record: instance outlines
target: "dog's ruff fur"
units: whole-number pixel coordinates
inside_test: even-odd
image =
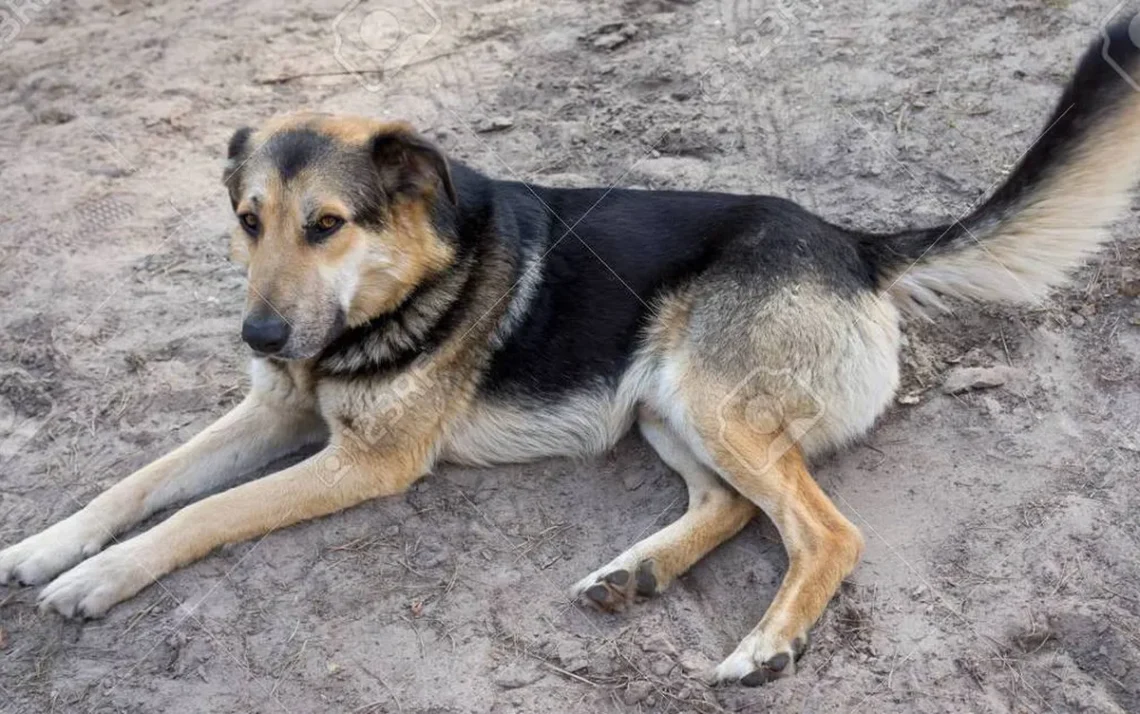
[[[1106,227],[1124,211],[1140,170],[1140,97],[1113,68],[1140,69],[1124,22],[1088,50],[1044,132],[1009,178],[979,209],[955,224],[880,236],[836,227],[779,198],[704,193],[544,188],[493,180],[447,159],[407,125],[319,115],[292,115],[234,134],[224,178],[240,221],[232,239],[235,259],[249,267],[244,338],[263,353],[253,359],[251,392],[241,404],[190,442],[127,478],[60,523],[0,552],[0,583],[45,584],[41,604],[70,617],[97,617],[163,575],[221,546],[404,490],[439,462],[490,464],[604,452],[636,422],[647,441],[689,485],[689,509],[680,519],[616,557],[572,588],[584,602],[610,611],[655,594],[763,510],[775,523],[789,553],[789,571],[762,621],[715,671],[716,680],[757,684],[793,673],[814,622],[861,555],[863,538],[810,477],[807,461],[865,433],[891,401],[898,383],[899,310],[930,316],[955,299],[1026,301],[1041,298],[1106,239]],[[152,529],[100,552],[111,539],[157,511],[233,484],[242,475],[307,444],[325,444],[315,455],[278,473],[210,495],[174,513]]]

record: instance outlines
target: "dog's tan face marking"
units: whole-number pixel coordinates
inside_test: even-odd
[[[340,118],[303,114],[275,118],[258,131],[240,130],[231,141],[226,179],[237,220],[231,239],[231,257],[249,271],[243,337],[257,350],[286,360],[315,357],[347,327],[359,326],[396,308],[416,286],[451,263],[455,250],[433,223],[433,202],[455,200],[444,156],[403,123],[387,124],[360,118]]]

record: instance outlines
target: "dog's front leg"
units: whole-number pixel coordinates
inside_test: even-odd
[[[181,447],[136,472],[103,493],[70,517],[0,552],[0,583],[41,584],[102,548],[115,535],[127,529],[158,510],[234,482],[237,478],[307,444],[323,439],[327,432],[315,406],[315,399],[281,369],[255,364],[253,389],[243,402]]]
[[[54,609],[69,617],[99,617],[115,604],[131,596],[170,571],[196,560],[217,546],[250,539],[291,524],[338,511],[371,498],[399,493],[428,470],[429,449],[405,444],[402,451],[385,451],[334,436],[328,447],[308,459],[288,469],[204,499],[185,508],[147,532],[112,547],[63,574],[44,589],[40,606]]]

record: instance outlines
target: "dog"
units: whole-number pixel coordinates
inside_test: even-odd
[[[484,465],[605,452],[636,423],[646,441],[688,484],[689,508],[679,519],[625,551],[572,587],[580,601],[612,612],[659,592],[762,511],[775,523],[788,553],[789,568],[762,621],[714,671],[716,681],[757,685],[794,673],[812,626],[863,553],[864,538],[812,479],[809,460],[865,434],[892,400],[899,381],[900,323],[906,313],[932,317],[958,299],[1017,303],[1040,299],[1107,239],[1107,227],[1125,211],[1140,173],[1140,95],[1121,72],[1140,70],[1140,54],[1121,22],[1088,49],[1041,136],[998,190],[967,217],[948,225],[878,235],[838,227],[781,198],[696,192],[549,188],[495,180],[452,160],[407,124],[314,114],[293,114],[232,135],[224,177],[236,218],[231,251],[249,276],[241,334],[253,352],[250,392],[239,405],[188,443],[129,476],[72,516],[0,552],[0,583],[45,584],[40,605],[68,617],[95,618],[164,575],[222,546],[405,490],[439,462]],[[225,490],[241,476],[307,445],[322,445],[312,456],[281,471]],[[164,508],[214,491],[148,530],[102,550],[113,537]]]

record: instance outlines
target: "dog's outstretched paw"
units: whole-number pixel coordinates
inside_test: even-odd
[[[53,577],[100,550],[102,543],[98,530],[84,527],[82,523],[73,517],[56,524],[41,532],[0,551],[0,584],[35,585],[47,582]]]
[[[649,598],[658,593],[658,581],[652,560],[643,560],[631,569],[618,566],[612,569],[608,566],[592,574],[575,585],[573,593],[578,600],[590,606],[606,612],[619,612],[638,600]]]
[[[129,542],[115,546],[80,564],[58,577],[43,589],[38,602],[41,611],[55,610],[66,618],[89,619],[100,618],[114,605],[130,597],[154,581],[157,576],[138,555]]]
[[[714,669],[711,679],[713,683],[727,683],[736,682],[749,687],[759,686],[792,675],[796,672],[798,662],[808,647],[809,639],[806,633],[780,645],[770,644],[762,634],[754,632],[745,638],[733,653]]]

